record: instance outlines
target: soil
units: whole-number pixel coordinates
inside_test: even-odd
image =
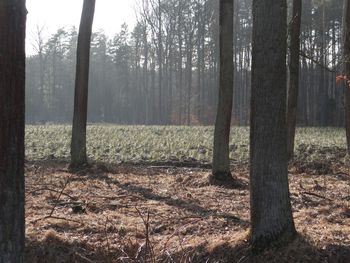
[[[26,262],[37,263],[80,262],[84,263],[101,262],[177,262],[181,263],[198,262],[246,262],[321,262],[344,263],[350,262],[350,167],[334,163],[328,168],[309,165],[306,170],[299,161],[290,165],[290,189],[296,227],[299,234],[295,241],[285,247],[274,248],[259,255],[252,255],[249,244],[249,165],[240,164],[232,167],[232,173],[239,184],[228,186],[213,186],[208,183],[209,169],[201,167],[188,168],[169,165],[158,167],[154,165],[116,164],[94,164],[75,173],[69,173],[67,162],[53,161],[45,162],[27,162],[26,167]]]

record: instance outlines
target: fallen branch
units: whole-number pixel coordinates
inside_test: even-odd
[[[29,192],[28,194],[33,194],[37,192],[46,191],[52,192],[60,194],[61,193],[60,191],[54,189],[48,188],[40,188],[42,189],[37,189]],[[68,197],[73,200],[75,200],[78,198],[68,195],[70,194],[63,193],[60,195],[63,195]]]
[[[311,192],[304,191],[303,193],[302,191],[302,194],[314,196],[316,197],[330,201],[335,201],[324,196],[319,195],[315,193]]]
[[[88,263],[96,263],[96,262],[91,260],[80,254],[76,252],[74,253],[76,257],[77,256],[79,259],[84,261]]]
[[[36,222],[48,219],[53,219],[62,220],[70,222],[72,222],[80,224],[82,223],[81,221],[73,220],[74,219],[69,219],[61,217],[58,217],[50,215],[48,216],[43,217],[30,221],[30,223],[38,223]]]
[[[35,223],[42,220],[49,219],[51,218],[52,219],[64,220],[73,222],[78,223],[79,223],[80,225],[81,221],[78,221],[64,218],[53,216],[53,214],[56,208],[59,203],[59,201],[64,192],[64,191],[70,182],[72,175],[70,175],[66,180],[66,181],[63,186],[61,190],[60,192],[59,190],[59,194],[55,201],[54,205],[51,210],[48,216],[43,217],[35,220],[31,221],[31,223]]]

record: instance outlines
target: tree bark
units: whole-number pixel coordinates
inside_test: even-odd
[[[345,0],[344,3],[344,20],[343,24],[344,30],[343,36],[344,40],[344,47],[343,47],[345,66],[345,74],[347,79],[350,79],[350,0]],[[347,82],[345,89],[345,122],[346,130],[347,146],[347,150],[349,156],[350,154],[350,88],[348,83]]]
[[[162,124],[164,119],[163,115],[164,115],[163,111],[163,107],[162,103],[163,99],[162,91],[163,87],[163,51],[162,24],[162,13],[161,0],[158,0],[158,68],[158,93],[158,118],[157,122],[158,124]]]
[[[187,121],[187,125],[190,126],[191,124],[191,107],[192,87],[192,66],[193,60],[192,62],[193,52],[193,32],[192,30],[189,34],[186,45],[187,50],[186,59],[186,84],[187,92],[186,105],[187,111],[186,109]]]
[[[286,70],[286,28],[287,8],[285,0],[268,0],[264,1],[254,0],[253,3],[252,86],[251,109],[250,152],[250,177],[251,199],[251,243],[255,252],[275,244],[287,242],[296,234],[292,215],[288,182],[287,158],[286,100],[287,91],[286,86],[287,77]]]
[[[75,86],[74,109],[71,148],[71,168],[78,167],[87,163],[86,146],[86,135],[87,113],[88,89],[89,73],[90,51],[90,47],[92,28],[95,6],[95,0],[84,0],[83,8],[79,31],[77,49],[77,56],[76,75]]]
[[[219,96],[216,120],[215,124],[214,139],[213,162],[213,166],[211,180],[213,181],[225,181],[232,180],[230,169],[229,148],[229,143],[233,95],[233,9],[234,7],[233,0],[220,0],[220,75]]]
[[[290,53],[289,74],[290,72],[289,81],[288,97],[287,120],[287,148],[288,158],[291,159],[294,153],[294,146],[296,126],[297,109],[299,89],[299,77],[300,37],[302,2],[301,0],[293,0],[293,11],[291,27],[290,32]]]
[[[25,41],[26,15],[25,0],[2,0],[0,3],[0,263],[24,262],[25,223],[24,210],[24,110],[25,99],[24,97],[25,91]]]

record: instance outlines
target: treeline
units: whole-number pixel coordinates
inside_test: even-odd
[[[219,9],[218,0],[140,0],[136,27],[130,29],[124,24],[114,38],[109,38],[101,31],[92,34],[88,121],[128,124],[178,124],[182,125],[213,124],[215,116],[218,92],[219,54]],[[322,1],[304,0],[303,5],[301,43],[299,108],[298,115],[298,124],[308,126],[339,126],[344,124],[344,106],[343,101],[344,87],[335,83],[336,74],[341,73],[341,51],[342,5],[338,0]],[[43,31],[38,29],[33,45],[36,50],[36,54],[27,58],[27,81],[26,116],[27,122],[68,122],[72,120],[77,32],[74,27],[68,30],[60,29],[45,42],[43,38]],[[234,61],[235,65],[234,84],[233,123],[237,125],[248,125],[250,116],[251,34],[252,29],[251,0],[236,0],[234,14]],[[294,18],[290,16],[289,22]]]

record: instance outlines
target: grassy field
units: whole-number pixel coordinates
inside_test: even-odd
[[[88,156],[91,160],[107,162],[133,162],[176,161],[188,161],[204,163],[210,162],[212,157],[213,127],[156,126],[128,126],[106,125],[88,125],[87,138]],[[26,125],[26,160],[69,159],[69,152],[71,132],[71,127],[67,125]],[[319,158],[333,158],[334,153],[344,152],[346,143],[344,130],[339,128],[301,128],[297,130],[296,143],[296,154],[300,157],[312,159]],[[230,146],[232,161],[244,162],[248,159],[249,149],[249,129],[244,127],[233,128]],[[304,156],[307,151],[308,155]]]

